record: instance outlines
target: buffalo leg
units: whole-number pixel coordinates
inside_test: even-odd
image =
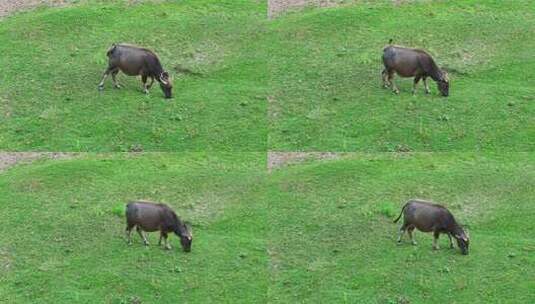
[[[405,224],[401,225],[401,226],[399,230],[399,233],[397,243],[401,243],[402,239],[402,237],[406,229],[406,225]]]
[[[149,85],[148,83],[147,89],[150,89],[152,86],[154,82],[154,77],[150,77],[151,81]]]
[[[433,248],[434,250],[438,250],[439,248],[438,241],[440,233],[438,232],[434,232],[433,244]]]
[[[169,250],[171,249],[171,247],[168,240],[167,235],[166,233],[165,241],[166,245],[166,249]]]
[[[148,246],[149,244],[149,243],[139,226],[137,226],[136,229],[138,233],[143,240],[145,246]]]
[[[168,234],[164,232],[161,232],[161,239],[163,236],[165,248],[169,250],[170,248],[171,250],[171,248],[168,241]]]
[[[147,84],[147,75],[142,75],[141,78],[143,85],[143,90],[145,94],[149,94],[149,86]]]
[[[172,249],[171,248],[171,246],[170,246],[167,238],[165,239],[166,243],[166,247],[164,247],[168,250]]]
[[[382,75],[383,86],[384,88],[388,88],[390,84],[387,79],[388,78],[388,74],[386,69],[387,68],[383,69],[381,73]]]
[[[399,90],[396,85],[394,81],[394,71],[388,71],[388,82],[391,84],[392,90],[394,93],[399,94]]]
[[[134,225],[128,224],[127,223],[127,227],[125,232],[126,234],[127,242],[130,246],[132,244],[131,237],[131,235],[132,229]]]
[[[412,226],[408,228],[408,232],[411,242],[413,245],[417,245],[417,243],[414,238],[413,234],[413,230],[416,228],[413,226]]]
[[[119,69],[117,68],[111,71],[113,83],[114,83],[114,87],[118,89],[119,87],[120,89],[120,86],[117,81],[116,77],[119,71]]]
[[[420,76],[416,76],[414,79],[412,94],[414,94],[412,95],[416,94],[417,85],[421,77]]]
[[[104,87],[104,82],[105,80],[108,76],[115,68],[112,66],[108,66],[104,73],[103,72],[103,76],[98,86],[99,90],[102,90]]]
[[[423,77],[424,87],[425,85],[425,90],[426,94],[430,94],[430,90],[427,82],[427,77]]]
[[[454,247],[451,234],[448,233],[447,235],[448,235],[450,243],[450,249],[453,249]]]

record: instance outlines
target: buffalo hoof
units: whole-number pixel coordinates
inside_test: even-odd
[[[166,251],[167,250],[171,250],[171,246],[167,245],[169,246],[165,246]]]
[[[393,90],[393,92],[397,95],[399,95],[400,91],[399,93],[399,90],[395,89],[397,90]]]
[[[440,249],[439,246],[433,246],[433,250],[439,250]]]
[[[121,88],[121,85],[117,84],[116,85],[115,83],[114,88],[119,89]]]
[[[98,90],[101,91],[105,88],[104,87],[103,85],[98,85]]]
[[[417,243],[416,241],[412,241],[411,243],[414,247],[415,245],[416,247]]]

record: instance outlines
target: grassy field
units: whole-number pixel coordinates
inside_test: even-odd
[[[529,139],[535,137],[535,81],[526,72],[535,69],[534,47],[535,13],[532,1],[422,1],[393,6],[392,1],[376,1],[341,7],[292,13],[275,20],[269,24],[271,92],[269,108],[269,150],[293,151],[532,151],[535,145]],[[417,95],[411,96],[412,79],[396,80],[401,92],[399,96],[381,88],[382,50],[391,37],[397,44],[428,49],[440,65],[449,68],[451,79],[450,98],[440,97],[434,83],[430,83],[432,94],[426,97],[421,83]]]
[[[16,15],[0,21],[0,125],[0,150],[19,151],[37,150],[56,151],[88,151],[92,152],[140,150],[151,151],[260,151],[266,149],[267,139],[267,62],[258,53],[257,38],[265,18],[265,3],[261,1],[237,0],[194,0],[137,4],[115,1],[85,1],[72,7],[52,9],[41,9]],[[159,87],[154,85],[149,96],[143,95],[139,78],[120,75],[119,80],[124,89],[114,90],[109,79],[103,92],[99,93],[97,85],[107,64],[106,50],[115,42],[129,42],[153,48],[160,56],[164,67],[174,75],[174,100],[165,100]],[[176,72],[182,66],[202,75],[184,75]]]
[[[0,252],[0,303],[229,303],[233,299],[242,299],[243,303],[265,303],[268,279],[267,268],[267,255],[265,250],[266,210],[257,206],[263,199],[256,185],[264,179],[265,158],[262,154],[248,153],[218,154],[182,153],[130,156],[121,154],[105,155],[83,155],[77,159],[39,162],[29,165],[15,167],[0,176],[0,217],[2,221]],[[177,236],[169,237],[173,250],[167,251],[157,246],[158,233],[149,234],[150,247],[145,249],[138,235],[133,235],[134,244],[128,247],[124,239],[125,219],[121,216],[126,200],[145,199],[168,202],[182,218],[192,222],[194,239],[191,253],[182,253]]]
[[[0,63],[3,72],[0,77],[0,149],[12,151],[42,150],[53,151],[259,151],[272,150],[295,151],[532,151],[535,134],[535,81],[525,72],[535,69],[534,46],[535,15],[531,1],[426,1],[394,6],[391,1],[378,1],[291,13],[271,21],[266,20],[265,1],[243,0],[237,1],[189,0],[185,1],[134,4],[124,1],[85,1],[72,7],[38,10],[15,15],[0,22]],[[451,71],[451,97],[441,98],[432,82],[432,95],[425,95],[422,86],[415,96],[411,95],[412,79],[397,80],[401,90],[399,97],[380,87],[381,50],[391,37],[399,44],[424,48],[430,51],[440,64]],[[133,77],[119,76],[124,89],[115,91],[108,80],[105,91],[98,93],[96,86],[106,65],[105,51],[112,43],[123,41],[152,47],[159,53],[165,67],[175,75],[175,99],[164,100],[158,86],[154,87],[148,97],[142,94],[139,80]],[[182,66],[202,74],[197,76],[177,72]]]
[[[286,303],[528,303],[535,298],[533,275],[535,252],[533,203],[535,178],[534,155],[517,153],[503,155],[462,153],[458,154],[348,154],[336,160],[307,162],[278,169],[269,174],[265,170],[265,157],[260,153],[130,154],[90,154],[67,160],[48,160],[12,168],[0,176],[0,217],[2,221],[0,254],[0,303],[137,303]],[[391,223],[405,200],[415,197],[426,198],[446,204],[461,223],[468,225],[471,238],[471,252],[467,257],[447,248],[447,238],[441,238],[442,250],[431,251],[431,235],[416,232],[417,246],[395,244],[398,225]],[[171,239],[172,251],[166,251],[156,246],[158,233],[150,234],[151,247],[145,248],[136,234],[133,246],[127,246],[124,239],[124,203],[131,199],[147,199],[169,203],[181,217],[193,223],[194,241],[191,254],[182,253],[176,236]]]
[[[271,280],[268,298],[277,303],[530,303],[535,299],[535,241],[533,234],[535,223],[533,204],[535,177],[534,154],[481,155],[477,154],[434,154],[364,154],[350,155],[336,161],[307,163],[274,172],[269,181],[269,245]],[[432,235],[415,232],[417,246],[411,246],[407,240],[401,245],[396,245],[398,224],[391,223],[407,199],[416,197],[430,199],[445,204],[462,224],[470,225],[471,249],[469,256],[462,256],[458,249],[450,250],[445,235],[440,238],[441,250],[432,251]]]
[[[535,12],[532,1],[418,1],[396,5],[391,1],[365,1],[323,9],[307,9],[267,21],[265,0],[121,1],[83,0],[64,8],[40,8],[0,20],[0,151],[90,151],[68,158],[39,160],[0,171],[0,303],[422,303],[535,303],[535,212],[535,153],[535,134],[535,82],[529,71],[535,70]],[[425,198],[447,205],[460,222],[467,225],[472,239],[468,257],[447,247],[447,237],[440,238],[441,250],[432,251],[432,235],[416,232],[417,246],[395,243],[399,225],[391,222],[409,198]],[[397,80],[400,96],[381,88],[381,50],[391,37],[398,44],[427,48],[450,73],[452,84],[449,98],[440,97],[433,82],[431,95],[424,94],[422,85],[416,96],[411,95],[412,79]],[[157,85],[147,97],[142,93],[139,79],[119,75],[122,90],[113,89],[109,79],[102,93],[96,88],[107,63],[105,52],[113,42],[128,42],[151,47],[160,55],[164,66],[174,75],[174,99],[166,101]],[[171,237],[172,251],[157,247],[158,233],[149,234],[150,247],[145,248],[137,234],[131,247],[124,240],[126,201],[138,199],[166,202],[184,219],[193,223],[192,253],[182,253],[177,236]],[[267,170],[267,151],[353,151],[339,154],[314,154],[328,159],[309,159]],[[183,67],[200,74],[179,74]],[[114,153],[132,150],[159,153]]]

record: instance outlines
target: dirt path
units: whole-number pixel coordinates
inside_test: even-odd
[[[302,7],[308,6],[325,7],[334,6],[339,4],[345,1],[337,0],[268,0],[268,18],[274,18],[276,17],[285,11]]]
[[[71,158],[77,155],[77,153],[50,152],[49,152],[0,152],[0,174],[11,167],[21,163],[29,163],[35,160],[45,158],[54,159],[58,159]]]
[[[329,7],[349,4],[357,2],[362,2],[362,0],[268,0],[268,18],[270,19],[275,18],[286,11],[300,8],[305,7]],[[390,0],[395,5],[400,5],[417,1],[434,1],[432,0]],[[373,0],[367,0],[367,2],[373,3]]]
[[[0,0],[0,18],[4,17],[16,11],[30,9],[34,7],[42,5],[55,6],[65,5],[74,1],[72,0]]]
[[[328,152],[268,152],[267,162],[267,166],[268,172],[271,172],[275,169],[289,165],[299,163],[311,159],[318,160],[337,159],[342,157],[344,153]]]

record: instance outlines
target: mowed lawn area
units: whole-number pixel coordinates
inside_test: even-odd
[[[535,296],[535,284],[532,278],[535,265],[535,217],[533,210],[535,174],[533,154],[513,153],[503,155],[464,153],[345,154],[334,160],[310,161],[265,172],[265,155],[258,153],[204,153],[150,154],[138,155],[83,154],[71,159],[39,161],[11,168],[0,176],[0,217],[2,221],[0,252],[0,302],[13,303],[94,303],[276,303],[529,303]],[[395,245],[399,224],[392,223],[405,201],[411,198],[424,198],[445,204],[462,224],[468,225],[471,242],[469,256],[462,256],[458,249],[448,249],[447,236],[440,237],[441,250],[432,251],[432,235],[414,232],[419,245]],[[183,219],[192,222],[194,239],[191,253],[182,253],[177,236],[169,236],[173,250],[167,251],[157,246],[158,233],[149,234],[150,247],[144,248],[138,234],[133,234],[134,245],[128,247],[124,237],[125,221],[123,213],[125,203],[133,198],[167,202]]]
[[[273,172],[269,182],[269,249],[271,272],[269,296],[273,303],[530,303],[535,299],[535,240],[533,233],[535,226],[534,202],[535,192],[535,159],[533,154],[434,154],[361,154],[347,155],[335,161],[313,161]],[[449,249],[447,236],[441,235],[439,251],[432,251],[432,235],[415,231],[418,246],[411,246],[406,235],[402,245],[396,245],[399,224],[393,223],[405,201],[411,198],[431,199],[448,207],[460,223],[467,225],[471,241],[469,256],[463,256],[457,248]]]
[[[37,150],[56,151],[249,151],[265,151],[267,142],[267,62],[258,52],[266,10],[266,3],[262,1],[226,0],[148,1],[83,1],[72,6],[59,8],[43,8],[10,16],[0,21],[0,150],[19,151]],[[112,88],[111,77],[106,82],[104,91],[100,92],[96,88],[107,65],[106,51],[112,44],[121,42],[133,43],[153,49],[160,57],[164,68],[174,77],[174,100],[165,100],[157,83],[148,96],[143,95],[139,77],[130,77],[120,73],[118,79],[124,88],[117,90]],[[178,72],[185,68],[199,74],[185,74]]]
[[[259,206],[262,196],[257,185],[264,178],[265,155],[253,153],[211,154],[207,153],[129,155],[121,154],[85,154],[69,160],[41,161],[12,168],[0,175],[0,215],[2,226],[0,232],[0,303],[231,303],[238,299],[245,303],[265,303],[267,294],[268,272],[265,238],[267,210]],[[190,221],[193,226],[193,244],[191,253],[184,253],[175,234],[169,236],[172,249],[167,251],[157,245],[159,233],[149,233],[150,246],[146,249],[137,233],[132,233],[133,245],[128,246],[124,238],[125,220],[123,213],[127,200],[141,199],[165,202],[172,207],[183,220]]]
[[[450,1],[372,1],[325,9],[312,9],[288,14],[273,21],[269,24],[270,53],[269,144],[269,149],[289,151],[532,151],[535,134],[535,81],[529,71],[535,70],[534,48],[535,14],[533,0],[506,1],[454,0]],[[411,96],[412,79],[395,78],[401,92],[399,96],[381,87],[382,49],[392,37],[395,44],[426,49],[433,55],[439,65],[448,68],[451,81],[449,98],[440,97],[435,83],[430,81],[431,95],[425,95],[422,82],[416,95]]]

